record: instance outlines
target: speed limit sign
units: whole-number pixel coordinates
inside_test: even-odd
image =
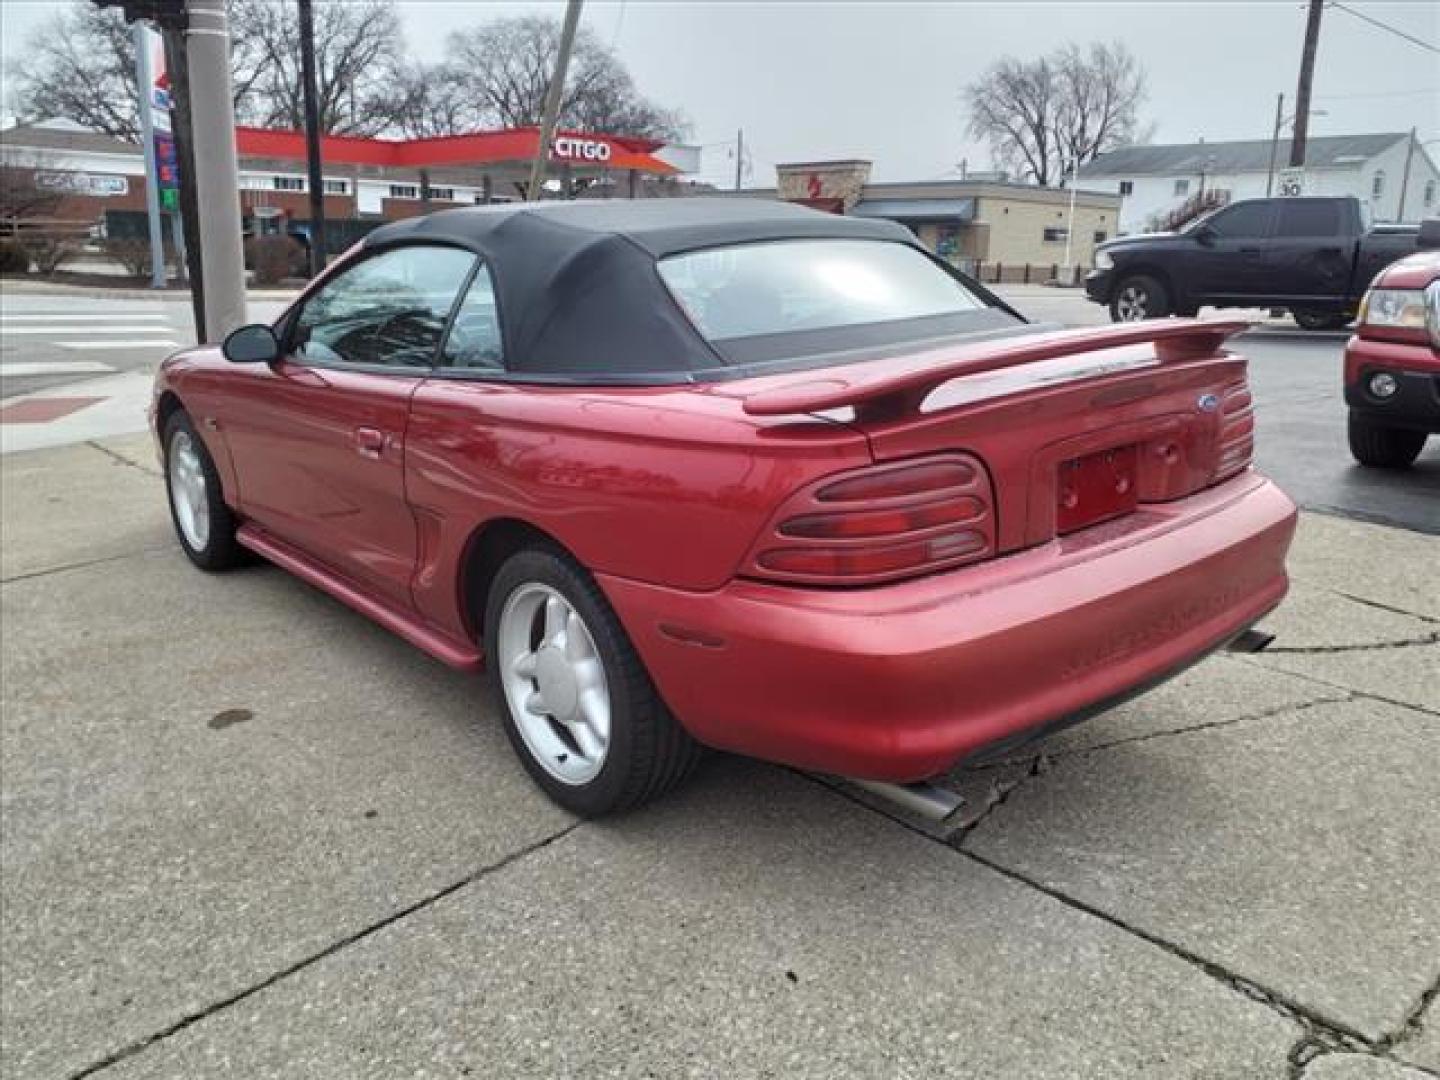
[[[1303,194],[1304,184],[1304,175],[1302,169],[1286,169],[1279,175],[1278,194],[1283,197],[1295,197]]]

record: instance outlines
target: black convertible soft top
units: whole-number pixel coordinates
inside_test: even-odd
[[[693,326],[662,281],[655,262],[666,255],[718,246],[798,238],[855,238],[899,242],[919,247],[910,231],[893,222],[840,216],[769,200],[714,197],[509,204],[449,210],[386,225],[369,234],[363,243],[366,250],[419,241],[449,244],[472,250],[484,258],[495,289],[508,369],[517,374],[568,376],[667,374],[672,376],[724,368],[728,362]]]

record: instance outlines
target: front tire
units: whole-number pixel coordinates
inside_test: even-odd
[[[1171,300],[1164,285],[1153,277],[1146,275],[1133,275],[1123,279],[1117,284],[1110,303],[1111,321],[1120,322],[1162,318],[1172,313]]]
[[[1381,426],[1352,412],[1348,424],[1348,439],[1352,455],[1362,466],[1390,469],[1403,469],[1413,464],[1426,443],[1427,436],[1425,432]]]
[[[163,433],[167,494],[173,524],[182,548],[192,563],[203,570],[216,571],[231,568],[246,561],[246,554],[236,540],[237,519],[224,501],[220,478],[208,450],[184,410],[176,410],[166,422]]]
[[[699,760],[701,749],[664,705],[617,617],[591,577],[575,562],[554,549],[534,547],[521,550],[502,565],[488,593],[484,625],[488,678],[510,742],[533,780],[558,804],[581,817],[595,817],[633,808],[664,794],[686,778]]]

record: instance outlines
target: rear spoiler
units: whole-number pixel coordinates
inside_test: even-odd
[[[821,379],[764,389],[743,398],[743,412],[755,416],[783,416],[854,407],[863,419],[881,419],[915,412],[934,389],[954,378],[1117,347],[1153,343],[1159,363],[1166,364],[1213,356],[1227,339],[1248,329],[1251,324],[1243,321],[1199,321],[1190,318],[1139,322],[992,341],[953,353],[937,361],[934,351],[911,357],[912,365],[898,369],[888,364],[883,371],[866,364],[856,365],[853,374],[841,371]]]

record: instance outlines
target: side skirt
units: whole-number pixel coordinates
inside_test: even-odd
[[[237,530],[237,539],[242,545],[334,598],[449,666],[462,671],[479,671],[483,666],[483,654],[473,644],[455,639],[420,620],[411,612],[399,609],[370,595],[332,570],[248,521]]]

